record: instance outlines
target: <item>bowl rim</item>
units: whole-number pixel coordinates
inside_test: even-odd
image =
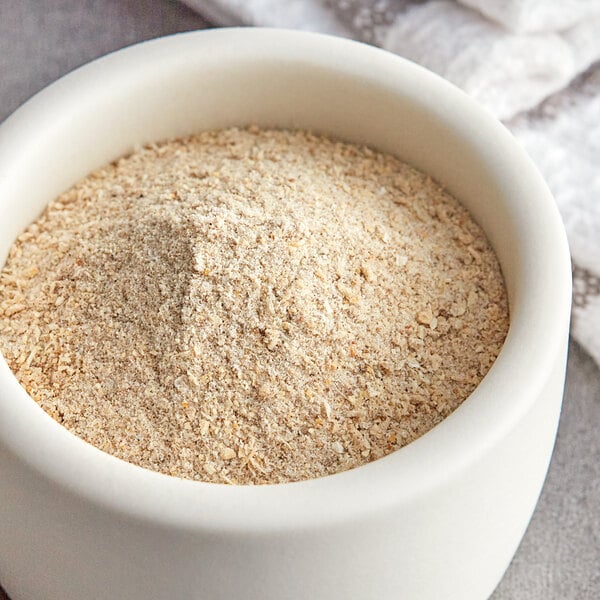
[[[451,118],[476,122],[466,134],[492,138],[499,158],[497,177],[518,176],[519,193],[529,195],[530,208],[538,216],[528,244],[533,262],[550,267],[552,278],[532,280],[532,295],[548,297],[544,315],[531,326],[527,322],[536,307],[516,308],[505,344],[492,369],[468,399],[452,414],[416,441],[381,459],[341,473],[299,482],[254,486],[218,484],[180,479],[135,466],[93,447],[58,424],[29,397],[0,355],[0,444],[28,469],[31,477],[41,477],[83,499],[122,515],[171,527],[206,531],[262,533],[268,531],[331,526],[369,514],[377,514],[392,505],[407,503],[440,486],[478,459],[510,432],[531,407],[551,375],[564,345],[570,310],[570,260],[564,228],[552,196],[536,168],[509,132],[490,114],[459,89],[424,68],[391,53],[354,41],[321,34],[288,30],[257,28],[226,28],[177,34],[136,44],[88,63],[36,94],[0,126],[0,160],[8,154],[2,151],[27,130],[26,121],[44,114],[60,95],[69,94],[70,104],[102,74],[126,71],[161,52],[166,56],[185,49],[197,51],[210,45],[239,47],[238,59],[255,49],[302,57],[312,65],[345,71],[351,77],[382,81],[392,90],[396,84],[392,75],[401,72],[419,83],[420,94],[443,94]],[[535,363],[529,365],[529,377],[522,378],[522,364],[535,355]],[[546,240],[555,240],[549,248]]]

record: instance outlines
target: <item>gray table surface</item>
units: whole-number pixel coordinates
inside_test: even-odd
[[[600,405],[600,370],[576,343],[571,343],[564,405],[555,452],[540,501],[524,539],[507,573],[492,598],[498,600],[595,600],[600,598]],[[100,55],[138,41],[176,32],[201,28],[207,26],[200,17],[179,2],[164,0],[0,0],[0,122],[23,102],[43,87],[74,68]],[[7,599],[0,588],[0,600]]]

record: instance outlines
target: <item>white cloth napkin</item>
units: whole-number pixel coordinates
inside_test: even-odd
[[[535,106],[550,94],[566,86],[575,74],[585,70],[600,54],[600,17],[586,20],[561,33],[551,32],[540,34],[516,34],[451,0],[434,0],[412,7],[395,21],[382,35],[380,45],[429,68],[453,82],[486,106],[500,118],[505,119]]]
[[[567,230],[574,266],[573,322],[572,327],[573,334],[600,364],[600,62],[579,78],[568,88],[550,98],[531,113],[520,115],[507,124],[537,164],[553,192],[558,203]]]
[[[573,335],[600,362],[600,0],[383,0],[184,0],[215,24],[230,25],[240,24],[288,27],[318,31],[351,37],[376,44],[418,62],[452,81],[485,105],[509,127],[534,159],[552,189],[566,225],[574,263]]]
[[[273,27],[283,27],[324,32],[332,34],[351,36],[352,34],[341,24],[334,11],[318,0],[183,0],[186,4],[200,13],[211,23],[224,26],[251,25]]]
[[[582,22],[586,19],[600,14],[600,6],[593,0],[458,0],[463,4],[479,10],[481,13],[503,25],[509,29],[518,33],[556,31],[561,31]]]

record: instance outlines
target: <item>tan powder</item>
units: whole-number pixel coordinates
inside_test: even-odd
[[[143,467],[184,478],[242,484],[293,481],[336,473],[377,459],[416,439],[449,415],[477,386],[497,356],[508,329],[507,298],[497,261],[483,234],[464,208],[434,181],[391,156],[307,133],[253,129],[216,131],[144,148],[94,173],[50,204],[45,213],[16,240],[0,278],[0,347],[20,382],[42,408],[75,434],[106,452]]]

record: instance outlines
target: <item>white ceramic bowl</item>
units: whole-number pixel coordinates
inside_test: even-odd
[[[548,189],[524,152],[498,122],[453,86],[418,66],[382,51],[349,41],[300,32],[236,29],[190,33],[140,44],[96,61],[63,78],[33,98],[0,127],[0,262],[20,231],[38,215],[47,202],[95,168],[142,143],[220,127],[251,124],[312,129],[391,152],[439,179],[467,206],[488,235],[500,259],[510,296],[511,326],[504,348],[486,378],[458,410],[422,438],[381,460],[344,473],[305,482],[267,486],[228,486],[180,480],[133,466],[89,446],[52,420],[22,389],[2,359],[0,366],[0,580],[14,600],[238,600],[485,599],[499,582],[528,524],[544,479],[554,441],[562,397],[570,307],[570,263],[563,227]]]

